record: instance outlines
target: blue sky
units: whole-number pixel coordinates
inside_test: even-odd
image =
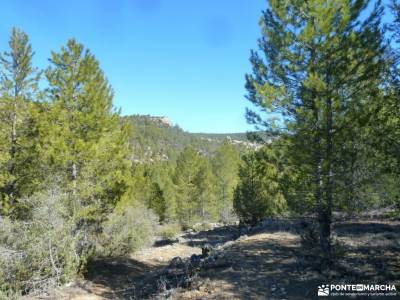
[[[51,50],[57,51],[66,43],[69,38],[74,37],[92,51],[99,60],[115,92],[114,106],[121,108],[123,114],[146,114],[168,116],[174,123],[191,132],[243,132],[253,128],[246,124],[244,114],[246,106],[251,105],[245,98],[244,75],[252,70],[248,60],[251,48],[255,49],[260,32],[258,22],[262,10],[266,8],[268,0],[63,0],[3,0],[0,12],[0,51],[6,50],[11,28],[16,25],[29,34],[35,53],[35,64],[42,68],[47,66]],[[390,0],[384,0],[386,5]]]
[[[65,1],[43,0],[30,1],[16,0],[3,0],[0,12],[0,49],[5,51],[12,26],[19,27],[29,34],[35,53],[35,64],[40,67],[45,67],[51,51],[58,51],[70,37],[74,37],[92,51],[99,60],[103,69],[115,91],[114,105],[121,108],[123,114],[147,114],[168,116],[174,123],[191,132],[239,132],[251,129],[246,123],[244,116],[245,108],[248,104],[245,98],[244,74],[250,71],[249,57],[250,49],[256,47],[256,41],[259,36],[258,20],[266,6],[266,0],[113,0],[79,0]]]

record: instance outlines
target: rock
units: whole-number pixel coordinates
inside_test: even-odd
[[[169,264],[169,268],[183,268],[185,265],[181,257],[174,257]]]
[[[234,241],[229,241],[225,243],[222,248],[224,248],[224,249],[233,245],[234,243]]]
[[[248,238],[247,234],[243,234],[245,235],[241,235],[238,240],[239,241],[243,240],[247,238]]]
[[[216,250],[222,250],[223,246],[222,248],[222,244],[219,243],[215,245],[214,248]]]

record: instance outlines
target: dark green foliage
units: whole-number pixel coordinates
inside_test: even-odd
[[[240,180],[234,195],[234,208],[241,221],[248,224],[254,225],[267,217],[275,216],[283,212],[286,207],[286,201],[283,192],[281,182],[283,178],[283,174],[279,169],[279,160],[271,147],[265,147],[256,152],[250,153],[243,157],[243,163],[240,168],[239,175]]]
[[[163,190],[161,188],[158,183],[154,182],[151,184],[150,191],[150,195],[148,201],[148,207],[154,211],[159,217],[160,222],[161,222],[165,221],[166,217],[167,205]]]
[[[133,165],[132,172],[132,179],[131,190],[129,193],[129,197],[125,197],[117,204],[121,209],[130,206],[134,206],[138,204],[143,204],[154,211],[159,218],[160,222],[170,221],[175,219],[176,214],[175,189],[172,179],[174,172],[174,164],[168,161],[156,161],[156,162],[144,164],[137,163]]]
[[[275,132],[290,135],[293,150],[287,153],[294,153],[297,158],[291,160],[306,184],[307,192],[312,191],[320,225],[320,240],[323,251],[329,258],[332,210],[336,201],[335,190],[343,175],[339,172],[341,155],[347,150],[343,146],[349,137],[360,135],[358,129],[369,121],[371,113],[369,108],[380,100],[380,86],[385,68],[384,54],[385,49],[381,33],[380,20],[382,9],[379,2],[372,11],[361,20],[360,16],[371,1],[324,1],[320,0],[306,1],[271,1],[260,22],[262,30],[262,37],[259,41],[260,52],[252,52],[251,59],[254,74],[246,76],[246,86],[248,90],[248,99],[263,112],[267,113],[267,119],[253,111],[248,111],[247,115],[249,122]]]

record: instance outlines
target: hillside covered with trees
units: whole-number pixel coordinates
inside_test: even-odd
[[[145,115],[124,116],[122,118],[132,125],[131,138],[130,142],[133,146],[133,154],[138,161],[161,160],[175,160],[180,152],[186,147],[190,145],[196,148],[198,151],[207,156],[213,156],[217,150],[223,143],[228,142],[236,147],[239,152],[244,153],[248,150],[257,149],[262,144],[251,139],[251,134],[243,133],[210,134],[198,133],[194,133],[186,132],[177,125],[173,125],[171,121],[165,117],[160,117]],[[259,133],[267,138],[269,136],[264,133]]]
[[[235,226],[247,234],[272,218],[296,219],[295,226],[305,228],[301,233],[302,256],[311,255],[313,268],[330,279],[338,257],[346,252],[333,230],[336,214],[351,219],[373,210],[385,210],[387,218],[398,218],[400,207],[400,4],[395,0],[386,9],[394,16],[390,24],[383,24],[384,5],[379,1],[350,0],[271,1],[260,18],[261,35],[257,50],[251,51],[250,62],[253,71],[245,75],[246,96],[249,106],[245,116],[256,132],[223,134],[188,133],[165,118],[139,115],[122,116],[113,104],[113,91],[101,67],[101,63],[90,50],[73,38],[49,54],[48,66],[42,70],[33,65],[34,47],[23,29],[13,28],[8,45],[0,57],[0,299],[16,299],[24,295],[38,295],[86,276],[91,265],[98,258],[127,257],[152,244],[156,235],[170,243],[181,231],[209,229],[211,224]],[[190,265],[199,267],[210,251],[207,246],[201,256],[195,256]],[[242,248],[257,254],[242,241]],[[284,251],[274,244],[277,253]],[[391,276],[397,280],[400,272]]]

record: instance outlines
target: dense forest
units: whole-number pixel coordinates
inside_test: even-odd
[[[316,259],[323,271],[333,265],[338,246],[331,232],[334,213],[356,214],[378,208],[389,208],[394,216],[400,211],[400,4],[394,1],[387,8],[394,16],[391,24],[383,24],[383,6],[380,1],[270,1],[260,20],[262,35],[250,58],[252,72],[244,77],[250,107],[245,114],[248,122],[256,127],[253,133],[212,134],[188,133],[164,118],[138,115],[123,117],[113,104],[113,90],[93,53],[74,39],[50,54],[47,69],[39,69],[33,65],[34,51],[27,34],[17,27],[12,30],[8,45],[0,57],[0,297],[10,298],[61,285],[85,274],[88,265],[94,258],[127,255],[151,243],[154,234],[173,239],[181,230],[199,227],[205,229],[209,223],[235,224],[255,226],[267,218],[279,216],[312,218],[315,222],[315,240],[319,248]]]

